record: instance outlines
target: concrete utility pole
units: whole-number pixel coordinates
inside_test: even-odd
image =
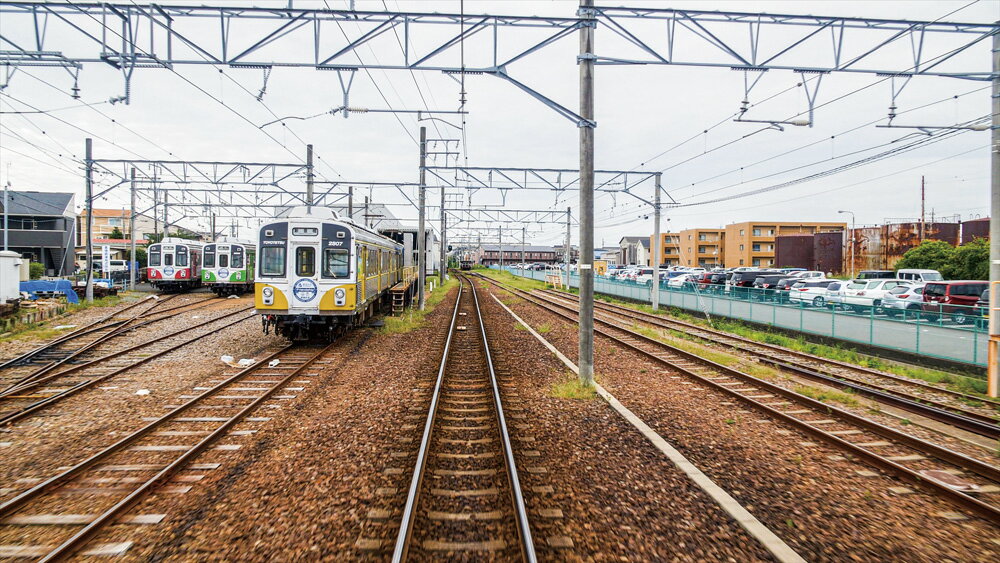
[[[585,121],[579,124],[580,190],[580,257],[578,262],[580,311],[579,316],[579,351],[578,362],[580,383],[589,386],[593,384],[594,374],[594,285],[593,264],[594,250],[593,246],[594,228],[594,156],[595,128],[593,123],[594,115],[594,29],[596,22],[593,10],[593,0],[582,0],[578,13],[583,25],[580,29],[580,54],[578,58],[580,85],[580,115]]]
[[[499,232],[499,250],[500,268],[503,270],[504,266],[503,243],[502,238],[503,233],[503,229],[504,228],[500,227]]]
[[[921,245],[924,241],[925,235],[925,179],[923,175],[921,178],[921,206],[920,223],[919,242]]]
[[[445,283],[447,264],[447,221],[445,209],[445,201],[446,191],[443,184],[441,190],[440,211],[441,215],[440,220],[441,242],[440,240],[440,260],[439,277],[441,286]]]
[[[420,131],[420,147],[419,195],[418,228],[417,240],[418,250],[418,274],[417,278],[418,284],[418,310],[425,310],[425,280],[426,260],[425,207],[426,185],[425,180],[426,168],[426,127],[421,126]]]
[[[522,233],[521,256],[521,260],[522,266],[525,262],[525,255],[526,233],[526,227],[522,226]]]
[[[990,337],[988,348],[988,396],[997,397],[1000,392],[1000,34],[995,34],[993,38],[992,51],[992,67],[993,77],[992,81],[991,166],[990,267],[991,294],[989,319]]]
[[[91,138],[85,139],[85,161],[86,173],[85,178],[86,188],[86,209],[87,213],[86,230],[86,270],[87,274],[85,296],[87,302],[93,302],[94,295],[93,278],[93,243],[92,239],[93,223],[93,170],[92,147],[93,143]]]
[[[571,251],[571,208],[568,205],[566,215],[566,236],[564,257],[565,269],[565,287],[569,290],[570,284],[570,273]]]
[[[653,276],[651,282],[651,302],[653,310],[658,310],[659,304],[659,267],[661,262],[661,258],[660,254],[663,248],[661,237],[661,173],[656,173],[655,178],[654,211],[654,245],[651,245],[651,265],[653,272]]]
[[[164,189],[163,198],[163,236],[161,240],[167,238],[169,233],[168,212],[168,200],[169,192]]]
[[[353,186],[348,186],[348,217],[353,220]]]
[[[136,186],[135,181],[136,171],[133,166],[130,171],[130,214],[129,227],[130,249],[130,283],[129,288],[134,291],[137,277],[136,275],[138,266],[136,259],[136,235],[135,231],[136,217]]]
[[[311,207],[313,204],[313,186],[314,180],[313,157],[313,145],[307,143],[306,150],[307,148],[306,161],[306,200],[307,206]]]

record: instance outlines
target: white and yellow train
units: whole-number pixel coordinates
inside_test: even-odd
[[[403,246],[396,242],[349,220],[340,218],[333,210],[321,207],[295,207],[284,217],[261,227],[257,247],[258,251],[255,286],[255,308],[261,314],[265,334],[271,330],[293,340],[303,340],[312,337],[331,339],[346,328],[364,322],[377,312],[388,301],[388,290],[403,278]]]

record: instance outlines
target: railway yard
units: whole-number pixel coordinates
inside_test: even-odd
[[[114,306],[87,308],[51,322],[70,328],[29,331],[3,340],[0,375],[0,560],[119,559],[133,561],[250,560],[368,560],[989,561],[1000,556],[999,403],[979,395],[750,340],[667,314],[653,314],[621,303],[595,302],[595,389],[576,383],[577,296],[488,271],[461,272],[428,296],[430,313],[375,321],[328,342],[291,344],[280,336],[263,334],[250,297],[217,298],[204,291],[162,296],[134,293]]]

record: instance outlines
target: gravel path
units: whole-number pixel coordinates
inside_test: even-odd
[[[838,450],[809,442],[809,437],[766,419],[763,415],[730,403],[727,396],[702,388],[630,351],[597,337],[595,344],[595,361],[599,382],[689,458],[808,560],[977,561],[1000,557],[1000,530],[978,519],[951,520],[942,516],[959,512],[955,506],[926,494],[894,494],[889,487],[904,487],[904,483],[876,472],[868,477],[871,468],[844,458]],[[513,309],[533,326],[546,325],[552,329],[544,336],[572,360],[577,356],[577,325],[506,294]]]

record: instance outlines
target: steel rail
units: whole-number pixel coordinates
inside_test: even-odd
[[[392,563],[400,563],[406,559],[413,530],[413,524],[416,513],[416,502],[423,479],[431,438],[433,424],[437,412],[442,384],[447,365],[464,287],[464,284],[460,284],[442,356],[433,391],[414,470],[394,548],[392,559]]]
[[[0,363],[0,370],[8,368],[26,362],[36,355],[53,347],[104,328],[104,326],[98,326],[108,321],[121,314],[147,302],[151,298],[147,297],[127,306],[120,310],[105,316],[90,323],[71,332],[11,359]],[[127,321],[118,321],[114,324],[120,324]],[[162,299],[159,303],[165,302]]]
[[[993,439],[1000,439],[1000,427],[996,418],[931,399],[910,395],[904,392],[885,388],[873,383],[864,382],[847,376],[816,371],[787,363],[782,359],[748,348],[706,338],[709,341],[729,346],[738,350],[756,355],[765,363],[829,385],[845,387],[856,393],[899,408]],[[674,329],[672,320],[666,320],[637,311],[637,315],[632,315],[632,310],[622,307],[598,307],[601,311],[635,320],[639,320],[661,328]],[[730,340],[752,347],[758,342],[710,330],[702,330],[692,324],[688,333],[697,336],[699,331],[713,335],[722,340]],[[576,301],[551,292],[543,292],[569,303]],[[823,362],[823,358],[808,356],[811,361]],[[969,400],[978,400],[970,395],[963,395]],[[932,386],[925,386],[936,391],[940,389]]]
[[[161,356],[165,355],[204,337],[206,335],[197,335],[160,352],[143,357],[129,365],[95,377],[79,383],[61,392],[31,404],[21,409],[8,412],[0,416],[0,426],[4,426],[28,416],[65,398],[93,386],[103,381],[137,367]],[[246,308],[188,328],[168,336],[168,337],[212,323],[246,311]],[[91,365],[102,361],[107,358],[123,354],[148,345],[147,343],[138,345],[101,359],[81,365],[81,367]],[[221,330],[253,318],[256,315],[251,315],[226,324],[217,330]],[[63,375],[68,372],[59,372],[32,384],[32,386],[38,385],[50,379]],[[13,397],[0,395],[0,399]]]
[[[890,472],[905,481],[930,488],[940,496],[969,509],[995,524],[1000,524],[1000,509],[933,479],[928,478],[900,464],[820,429],[808,423],[742,394],[637,345],[614,335],[609,331],[595,326],[595,332],[643,355],[656,362],[669,367],[716,390],[740,400],[808,434],[846,450],[873,465]],[[971,471],[987,479],[1000,483],[1000,469],[929,442],[916,438],[839,408],[802,395],[728,367],[711,361],[603,320],[595,320],[599,324],[610,326],[636,340],[648,343],[688,360],[749,383],[758,388],[803,404],[821,413],[826,413],[944,461]],[[479,276],[500,288],[521,297],[535,305],[573,322],[578,321],[571,315],[567,314],[519,289],[509,287],[485,276]]]
[[[117,337],[137,329],[211,304],[210,298],[197,303],[191,303],[174,307],[163,311],[152,312],[148,310],[138,314],[117,324],[115,328],[82,347],[72,351],[69,355],[44,365],[37,370],[23,377],[2,391],[0,391],[0,398],[23,389],[51,371],[77,358],[88,351]],[[157,318],[142,320],[148,315],[164,315]],[[73,370],[68,370],[59,373],[67,373]],[[181,312],[177,309],[187,309]],[[106,327],[99,327],[96,331]]]
[[[939,387],[923,382],[862,366],[853,365],[839,360],[830,359],[772,344],[760,342],[729,334],[713,329],[674,319],[669,319],[605,302],[594,302],[601,307],[605,309],[625,310],[645,319],[655,319],[661,322],[681,326],[687,329],[711,334],[721,338],[735,340],[742,343],[766,349],[776,353],[785,354],[810,361],[825,363],[860,372],[873,376],[892,380],[898,383],[917,387],[967,400],[988,403],[1000,408],[1000,400],[984,397],[979,397],[948,389]],[[576,296],[572,294],[562,294],[565,298],[575,300]],[[546,290],[545,293],[554,294],[560,293]]]
[[[508,473],[508,478],[516,514],[523,559],[530,563],[537,563],[537,558],[528,520],[526,505],[520,484],[507,424],[501,402],[500,392],[479,303],[475,284],[468,280],[470,286],[483,343],[483,347],[489,372],[494,401]],[[459,279],[466,279],[463,275]]]
[[[96,532],[134,505],[145,493],[169,479],[187,463],[227,433],[230,429],[286,385],[338,343],[333,343],[326,346],[278,381],[266,391],[218,427],[203,439],[95,519],[43,557],[38,561],[54,561],[69,557],[82,547]],[[64,484],[106,458],[144,437],[157,428],[168,423],[203,399],[210,397],[232,384],[260,369],[265,368],[270,360],[292,349],[294,345],[289,345],[232,376],[116,443],[58,475],[43,482],[0,505],[0,519],[6,518],[27,503],[53,488]]]

